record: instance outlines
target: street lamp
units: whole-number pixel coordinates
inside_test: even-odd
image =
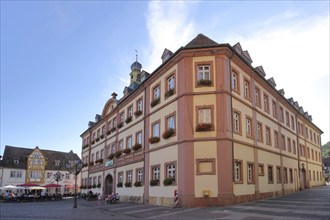
[[[77,176],[80,172],[82,168],[82,162],[79,158],[77,159],[73,159],[66,162],[66,168],[71,175],[72,173],[75,177],[75,187],[74,200],[74,204],[73,208],[77,208]]]
[[[64,176],[64,174],[63,174],[58,171],[58,173],[57,171],[54,175],[54,179],[57,183],[56,192],[56,199],[58,199],[58,182],[62,180]]]

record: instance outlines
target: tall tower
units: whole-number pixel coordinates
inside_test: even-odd
[[[137,53],[136,56],[136,60],[131,66],[130,80],[130,84],[131,86],[134,82],[140,84],[141,80],[141,73],[142,65],[139,63],[137,57],[138,59]]]

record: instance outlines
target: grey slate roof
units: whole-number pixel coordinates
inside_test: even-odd
[[[10,146],[6,145],[5,148],[3,158],[0,165],[1,166],[5,168],[22,169],[26,169],[27,167],[27,158],[35,149]],[[47,159],[46,168],[44,169],[49,170],[59,170],[66,171],[65,164],[70,158],[71,160],[70,156],[72,156],[71,151],[73,154],[73,159],[80,159],[78,155],[72,152],[72,150],[68,153],[64,152],[48,150],[39,149]],[[60,162],[59,166],[55,166],[55,162],[59,160]],[[19,163],[14,163],[15,159],[19,161]]]

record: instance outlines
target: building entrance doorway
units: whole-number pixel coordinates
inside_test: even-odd
[[[104,194],[107,195],[111,195],[113,192],[113,177],[111,175],[107,175],[106,179],[105,180],[105,190]]]

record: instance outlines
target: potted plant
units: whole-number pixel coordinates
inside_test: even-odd
[[[165,139],[167,139],[173,136],[174,136],[175,132],[176,131],[172,128],[169,129],[163,133],[162,137]]]
[[[122,122],[118,124],[117,127],[118,128],[119,128],[123,127],[124,123]]]
[[[95,141],[98,142],[100,139],[98,136]]]
[[[130,117],[126,118],[125,122],[128,124],[129,123],[132,121],[132,116],[128,116]]]
[[[92,188],[92,185],[88,185],[87,188],[90,189]]]
[[[96,184],[94,184],[93,183],[92,188],[96,188]]]
[[[119,151],[115,152],[115,157],[118,159],[122,154],[122,150],[117,150]]]
[[[200,86],[211,86],[212,85],[212,81],[210,80],[205,79],[201,79],[197,81],[197,85]]]
[[[132,185],[132,183],[130,182],[125,182],[125,187],[131,187]]]
[[[151,104],[151,107],[153,107],[159,103],[160,101],[160,99],[158,98],[156,99],[155,99],[151,102],[150,106]]]
[[[111,153],[108,157],[109,160],[112,160],[114,158],[115,154],[113,153]]]
[[[103,163],[103,158],[99,158],[98,161],[98,163]]]
[[[98,183],[97,186],[97,188],[101,188],[101,183]]]
[[[90,161],[89,164],[91,166],[95,165],[94,164],[94,161]]]
[[[151,144],[156,143],[157,143],[161,140],[160,139],[159,137],[151,137],[150,136],[149,141]]]
[[[154,179],[150,181],[150,186],[155,186],[159,184],[159,180],[158,179]]]
[[[103,134],[99,136],[101,137],[99,138],[103,139],[104,138],[104,134]]]
[[[136,151],[142,148],[142,145],[137,143],[138,144],[136,144],[131,148],[135,151]]]
[[[167,98],[171,96],[175,93],[175,90],[173,89],[168,90],[165,94],[166,99]]]
[[[174,177],[170,177],[165,179],[164,180],[163,182],[164,186],[168,186],[173,184],[175,182],[175,178]]]
[[[134,184],[135,187],[141,187],[142,185],[142,181],[136,181]]]
[[[123,153],[128,154],[132,151],[131,150],[130,148],[125,148],[123,151]]]
[[[212,127],[212,124],[208,123],[201,123],[197,125],[196,128],[196,132],[210,131]]]
[[[90,143],[94,144],[96,142],[94,140]]]
[[[118,182],[117,185],[118,188],[123,187],[123,183],[122,182]]]
[[[142,111],[140,110],[136,110],[138,111],[134,112],[134,115],[137,117],[141,115],[142,113]]]

